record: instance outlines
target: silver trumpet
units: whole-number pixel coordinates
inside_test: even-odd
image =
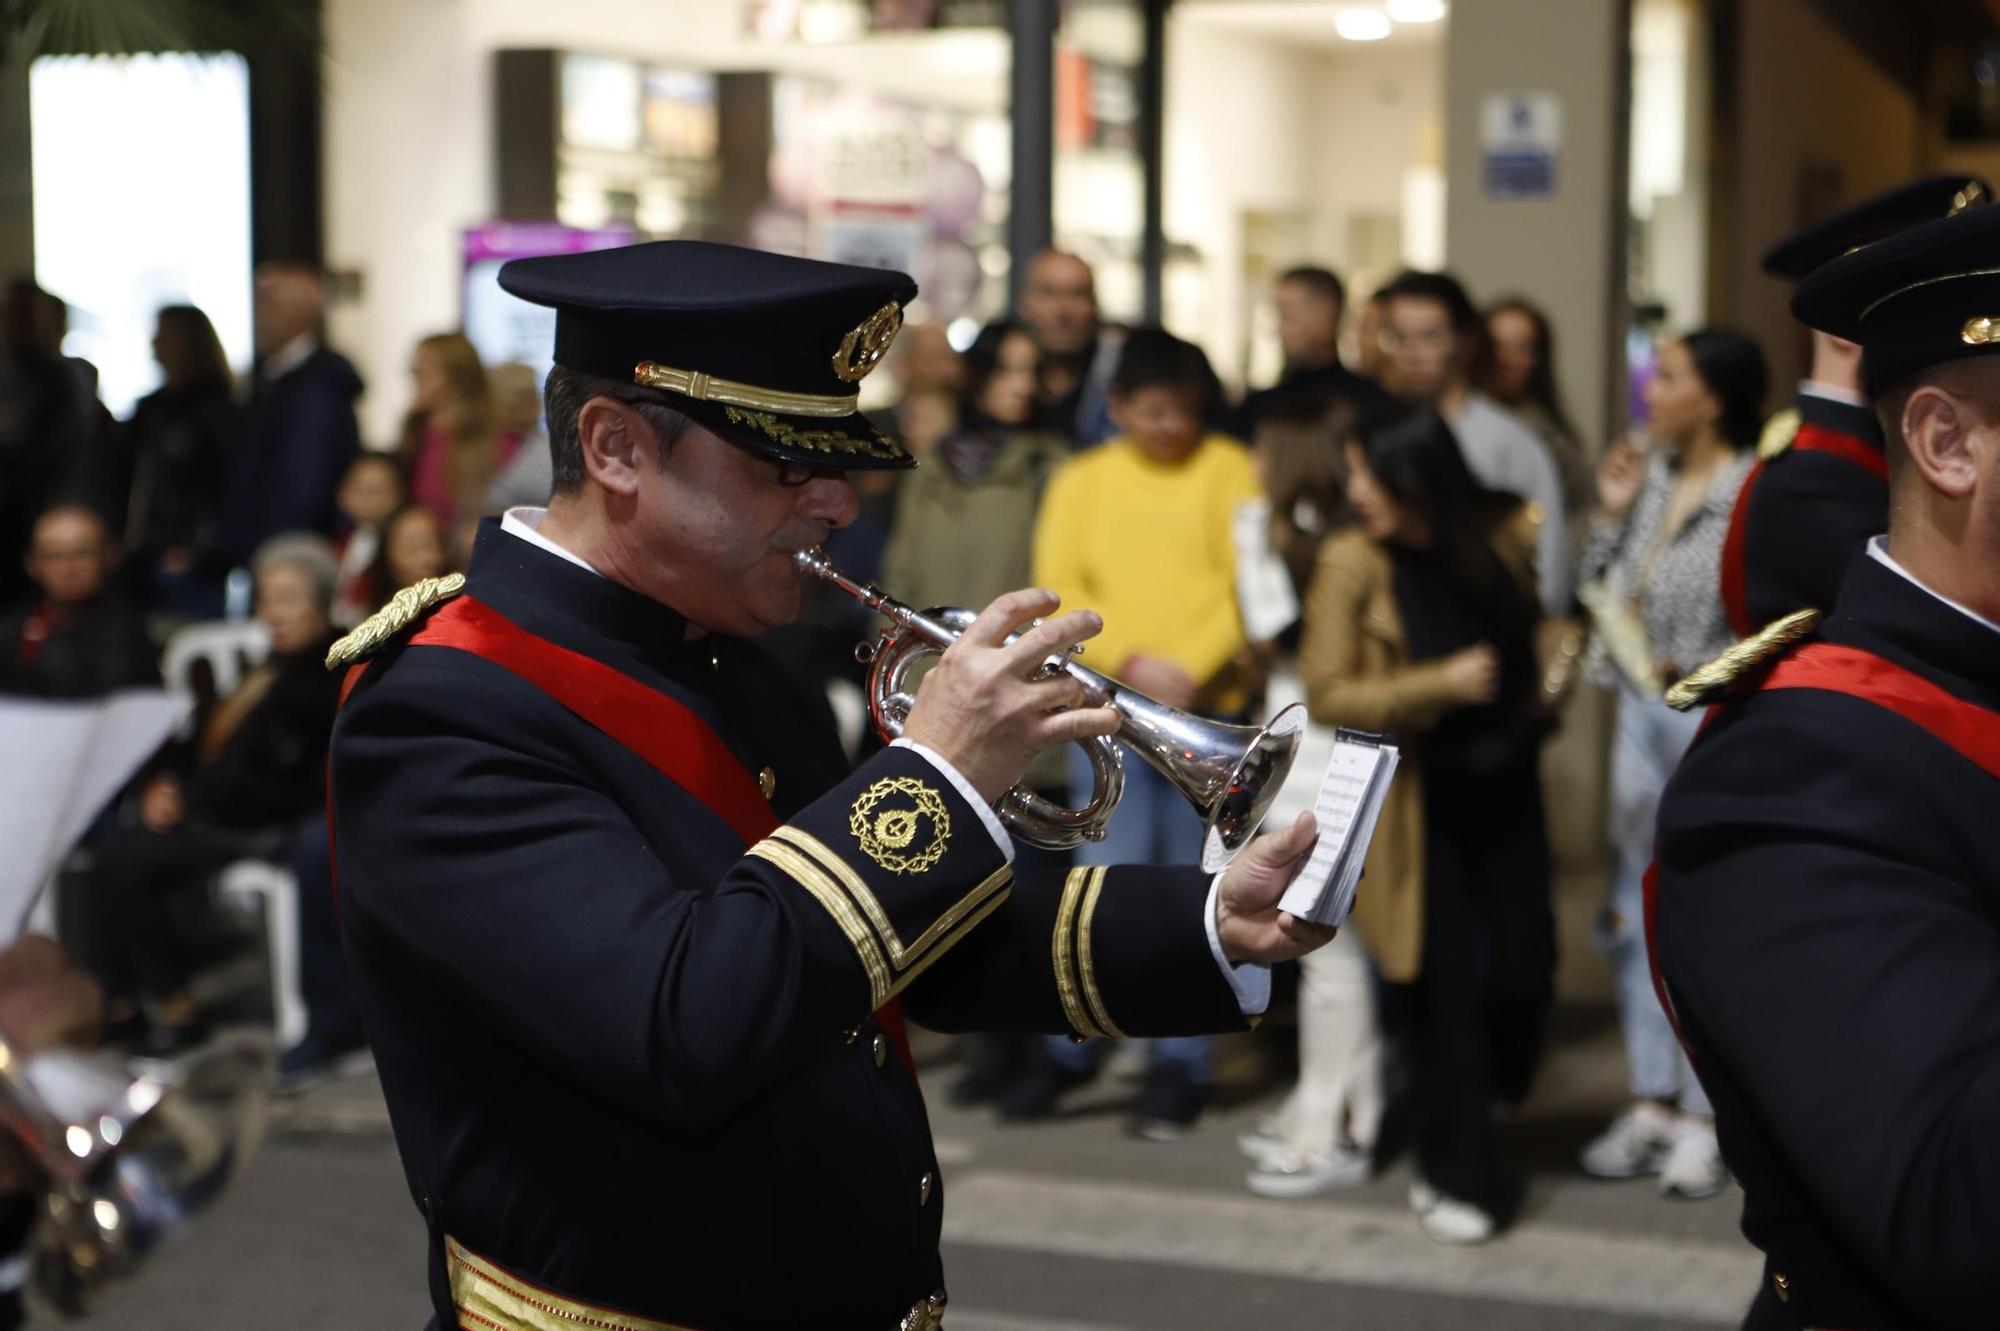
[[[67,1317],[91,1313],[161,1245],[218,1197],[261,1141],[269,1071],[264,1051],[250,1044],[216,1047],[178,1063],[170,1080],[139,1076],[106,1055],[61,1049],[24,1058],[0,1041],[0,1123],[16,1137],[39,1179],[40,1212],[29,1242],[31,1292],[42,1304]]]
[[[1205,820],[1203,867],[1219,869],[1255,834],[1294,760],[1305,721],[1304,709],[1295,703],[1263,727],[1228,724],[1190,716],[1059,654],[1044,664],[1044,674],[1066,673],[1083,684],[1088,706],[1112,706],[1121,719],[1115,738],[1166,777]],[[796,568],[832,584],[890,621],[876,640],[856,647],[856,660],[869,665],[868,698],[871,716],[884,738],[898,738],[916,698],[908,673],[923,658],[941,654],[976,620],[975,612],[962,608],[911,609],[872,585],[859,584],[836,569],[821,550],[809,548],[794,555]],[[1026,842],[1056,850],[1101,840],[1124,789],[1122,754],[1109,737],[1083,741],[1096,777],[1092,799],[1080,809],[1057,804],[1017,785],[996,804],[996,812]]]

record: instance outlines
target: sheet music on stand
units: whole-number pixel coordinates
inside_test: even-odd
[[[1383,736],[1344,728],[1338,731],[1313,811],[1320,829],[1314,850],[1279,902],[1280,908],[1296,917],[1327,925],[1341,925],[1349,915],[1380,812],[1400,760],[1399,750]]]

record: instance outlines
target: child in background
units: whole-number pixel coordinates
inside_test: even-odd
[[[1269,716],[1306,698],[1297,663],[1303,601],[1323,539],[1349,524],[1343,442],[1355,426],[1352,407],[1321,392],[1297,391],[1272,396],[1259,413],[1253,454],[1265,494],[1239,505],[1236,524],[1239,600],[1252,655],[1266,680],[1261,713]],[[1245,1180],[1251,1193],[1293,1200],[1366,1181],[1382,1114],[1380,1047],[1371,961],[1356,931],[1346,929],[1327,947],[1302,960],[1299,1002],[1299,1082],[1274,1115],[1238,1140],[1254,1167]],[[1268,826],[1283,826],[1314,805],[1335,738],[1335,728],[1310,722],[1291,772],[1267,815]]]
[[[336,501],[346,528],[336,544],[338,567],[332,619],[336,627],[353,628],[372,611],[376,598],[367,578],[379,553],[381,528],[385,521],[406,502],[406,489],[401,468],[393,454],[365,451],[351,462],[337,490]]]
[[[438,577],[453,571],[456,565],[444,527],[436,514],[420,504],[410,503],[397,510],[382,524],[379,555],[368,578],[373,590],[373,608],[379,608],[400,590],[424,579]]]
[[[1173,708],[1211,715],[1235,713],[1244,704],[1231,667],[1245,643],[1236,600],[1233,525],[1237,505],[1259,493],[1256,473],[1246,449],[1225,436],[1203,432],[1213,406],[1214,376],[1201,349],[1157,329],[1139,329],[1129,335],[1110,385],[1110,408],[1118,437],[1065,463],[1052,475],[1037,524],[1033,558],[1036,581],[1060,594],[1065,610],[1093,609],[1103,614],[1104,632],[1088,644],[1086,663]],[[1126,762],[1124,796],[1103,841],[1079,849],[1078,863],[1197,863],[1201,854],[1202,821],[1163,777],[1141,761]],[[1154,1040],[1149,1074],[1131,1130],[1150,1140],[1182,1136],[1201,1115],[1210,1087],[1210,1041],[1205,1036]],[[1063,1090],[1091,1078],[1102,1049],[1057,1038],[1044,1043],[1048,1057],[1000,1096],[1002,1115],[1016,1119],[1046,1116]],[[1072,799],[1088,800],[1092,777],[1085,753],[1073,752]]]

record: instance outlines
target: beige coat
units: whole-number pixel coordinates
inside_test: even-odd
[[[1354,527],[1330,538],[1322,548],[1306,602],[1298,666],[1313,721],[1414,737],[1434,727],[1455,705],[1442,661],[1409,662],[1405,628],[1394,596],[1391,561],[1382,546]],[[1423,937],[1424,823],[1421,768],[1406,742],[1401,766],[1383,808],[1350,920],[1372,951],[1386,981],[1409,982],[1420,973]],[[1524,507],[1495,534],[1494,547],[1534,603],[1536,527]]]

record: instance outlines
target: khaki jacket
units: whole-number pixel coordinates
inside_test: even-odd
[[[1322,548],[1306,600],[1299,666],[1311,718],[1321,724],[1392,733],[1403,738],[1402,763],[1383,807],[1350,921],[1368,944],[1386,981],[1414,981],[1421,971],[1425,842],[1421,766],[1408,740],[1431,729],[1455,706],[1442,661],[1409,662],[1405,627],[1394,596],[1391,561],[1382,546],[1354,527],[1332,536]],[[1534,603],[1536,527],[1525,506],[1496,531],[1493,546]]]

